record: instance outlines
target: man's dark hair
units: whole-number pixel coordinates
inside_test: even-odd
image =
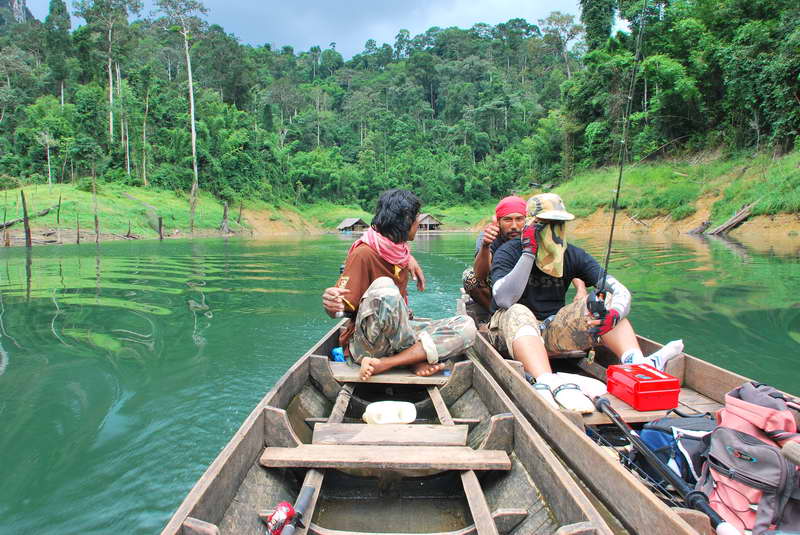
[[[378,200],[376,211],[371,225],[381,234],[395,243],[401,243],[407,241],[409,231],[419,212],[421,204],[419,199],[410,191],[399,189],[391,189],[383,193]]]

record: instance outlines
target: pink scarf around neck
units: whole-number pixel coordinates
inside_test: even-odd
[[[410,249],[406,241],[399,244],[393,242],[379,233],[371,227],[357,240],[352,244],[348,252],[348,256],[358,246],[363,242],[372,248],[386,261],[391,264],[403,267],[407,266],[411,257]]]

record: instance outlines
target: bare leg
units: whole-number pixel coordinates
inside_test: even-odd
[[[513,351],[515,360],[522,362],[524,369],[535,378],[552,371],[543,341],[539,336],[519,336],[513,343]]]
[[[476,288],[470,291],[469,294],[472,299],[481,306],[488,311],[491,307],[492,294],[490,289],[486,287],[479,287],[481,288]]]
[[[442,366],[426,374],[429,375],[443,368],[444,364],[429,365],[427,361],[427,356],[423,348],[421,343],[418,341],[410,347],[394,355],[382,358],[364,357],[361,361],[361,379],[365,380],[372,376],[386,371],[399,366],[409,366],[419,364],[424,364],[426,368],[419,368],[427,370],[431,367]]]
[[[638,341],[630,321],[625,317],[610,331],[601,337],[601,343],[619,357],[620,357],[627,351],[631,349],[639,349]]]

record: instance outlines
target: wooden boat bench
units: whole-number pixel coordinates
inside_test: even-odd
[[[467,442],[468,426],[464,425],[396,424],[375,425],[352,423],[322,423],[314,426],[312,444],[335,445],[416,446],[465,446]]]
[[[355,423],[341,423],[355,385],[347,381],[327,422],[315,423],[311,444],[300,444],[295,447],[267,447],[261,455],[260,465],[272,468],[310,468],[303,483],[315,486],[318,494],[324,475],[323,469],[361,469],[366,468],[393,469],[460,470],[462,483],[475,524],[471,532],[480,535],[499,535],[499,531],[475,471],[511,470],[511,460],[504,449],[484,449],[497,440],[487,440],[476,450],[466,445],[469,426],[465,423],[456,424],[450,414],[437,384],[427,384],[427,390],[441,424],[394,424],[374,425]],[[330,362],[333,374],[343,378],[341,363]],[[523,510],[514,514],[514,525],[528,515]],[[495,415],[492,423],[505,424],[507,415]],[[421,384],[415,380],[428,379],[410,374],[413,380],[402,384]]]

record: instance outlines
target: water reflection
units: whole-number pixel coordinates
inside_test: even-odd
[[[156,532],[255,404],[292,362],[334,323],[320,312],[319,296],[336,278],[344,255],[355,235],[314,237],[301,236],[274,241],[131,242],[4,251],[0,266],[0,447],[5,454],[0,467],[0,532]],[[796,297],[800,276],[797,253],[777,254],[768,247],[673,235],[655,236],[622,235],[615,243],[610,270],[634,292],[633,322],[638,332],[659,340],[684,338],[689,352],[789,390],[800,390],[793,360],[800,346],[800,304]],[[475,234],[419,234],[412,248],[425,269],[429,289],[422,294],[410,287],[411,305],[419,316],[438,317],[452,313],[463,267],[472,262]],[[571,239],[600,259],[604,256],[605,240],[578,236]]]

